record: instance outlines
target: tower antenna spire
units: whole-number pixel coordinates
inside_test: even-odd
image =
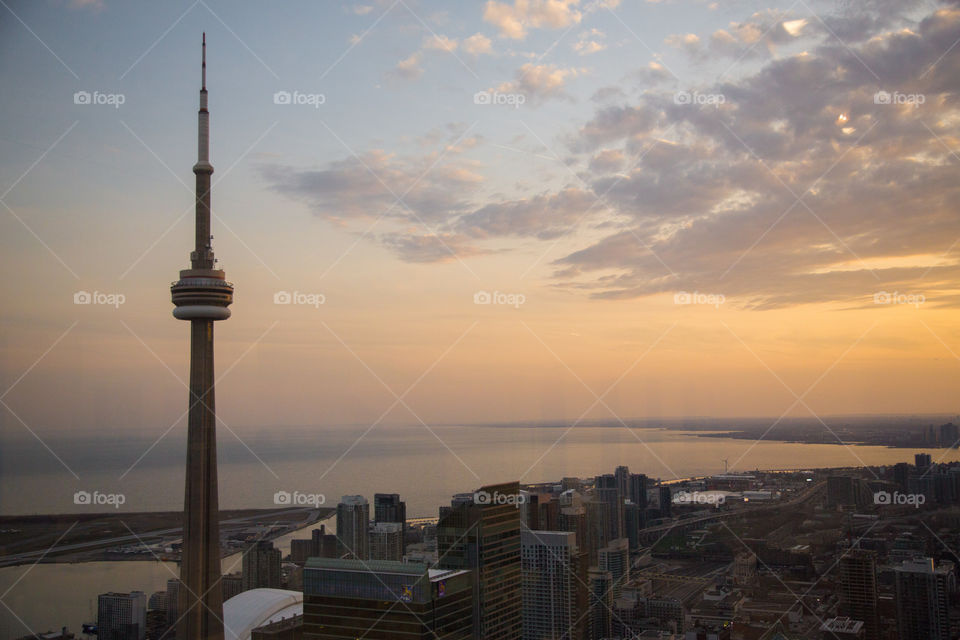
[[[206,90],[206,49],[205,32],[203,32],[202,41],[202,90]]]

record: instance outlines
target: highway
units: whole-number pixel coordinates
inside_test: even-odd
[[[779,501],[759,506],[746,506],[724,510],[717,509],[707,515],[684,519],[676,519],[671,523],[639,530],[641,535],[648,538],[657,534],[665,534],[672,529],[679,527],[686,528],[692,525],[714,521],[725,518],[760,513],[767,511],[785,508],[803,503],[818,493],[826,484],[825,480],[815,484],[798,496],[788,501]]]

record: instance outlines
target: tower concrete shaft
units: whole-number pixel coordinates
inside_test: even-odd
[[[222,640],[224,636],[221,580],[214,374],[214,322],[231,316],[228,307],[232,302],[233,286],[225,280],[224,271],[216,269],[210,234],[210,177],[214,170],[209,161],[209,114],[207,108],[205,34],[203,44],[202,83],[198,124],[198,160],[193,169],[196,176],[196,242],[191,257],[191,268],[180,272],[180,279],[172,284],[171,289],[175,317],[191,323],[191,353],[182,558],[178,603],[179,618],[176,633],[177,640]]]

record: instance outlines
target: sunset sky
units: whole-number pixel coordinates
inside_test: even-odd
[[[222,0],[133,4],[112,0],[2,0],[0,11],[0,261],[5,275],[0,286],[0,422],[4,439],[129,430],[150,434],[186,424],[189,326],[172,318],[169,285],[187,265],[193,240],[193,191],[201,32],[207,31],[212,144],[214,249],[236,290],[232,319],[217,324],[217,414],[236,429],[303,425],[439,423],[680,416],[822,416],[855,413],[956,413],[960,365],[960,101],[960,3],[899,0],[759,2],[744,0],[573,0],[305,2],[242,5]],[[79,291],[123,295],[122,305],[73,303]],[[286,292],[323,304],[274,304]]]

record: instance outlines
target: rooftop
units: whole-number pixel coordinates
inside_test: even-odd
[[[253,629],[278,620],[303,613],[303,592],[277,589],[261,588],[243,592],[225,601],[223,609],[225,640],[249,640]]]
[[[820,631],[853,633],[859,633],[864,626],[864,622],[859,620],[854,620],[848,617],[837,617],[824,621],[820,628]]]
[[[427,575],[430,581],[442,580],[468,572],[464,570],[456,570],[429,568],[426,564],[415,562],[404,562],[385,560],[365,560],[315,557],[307,559],[305,570],[324,570],[347,571],[366,573],[397,574],[416,576]]]

